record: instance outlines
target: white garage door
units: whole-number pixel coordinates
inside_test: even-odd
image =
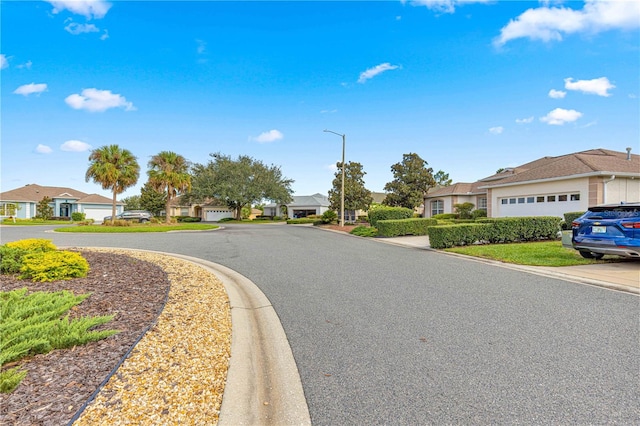
[[[105,216],[110,216],[112,212],[111,208],[107,208],[109,209],[84,209],[85,217],[87,219],[92,219],[96,221],[97,222],[102,222]]]
[[[205,220],[208,221],[218,221],[224,218],[231,218],[233,217],[233,213],[231,211],[227,210],[207,210],[206,213]]]

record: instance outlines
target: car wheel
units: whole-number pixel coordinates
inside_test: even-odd
[[[145,223],[149,221],[146,219],[142,219],[141,218],[140,223]]]
[[[600,253],[595,253],[588,251],[579,251],[580,255],[584,258],[589,259],[596,259],[596,260],[600,259],[605,255]]]

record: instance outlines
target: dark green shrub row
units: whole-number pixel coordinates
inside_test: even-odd
[[[564,221],[562,224],[562,229],[566,230],[570,230],[571,228],[571,223],[576,219],[581,216],[586,212],[582,211],[580,212],[572,212],[564,213]]]
[[[350,233],[351,234],[363,237],[374,237],[378,235],[378,233],[377,229],[372,227],[366,226],[357,226],[357,227],[353,229]]]
[[[313,218],[305,217],[306,218],[289,219],[285,222],[288,224],[313,224],[319,221],[318,220],[317,218]],[[320,222],[322,222],[321,219]]]
[[[545,239],[556,239],[560,230],[561,219],[557,217],[526,217],[481,219],[474,223],[430,227],[429,232],[430,246],[437,249],[472,244],[476,242],[503,243],[530,241]]]
[[[395,220],[408,219],[413,217],[413,210],[407,208],[401,207],[378,206],[369,211],[368,214],[369,223],[374,227],[377,227],[377,222],[381,220]]]
[[[179,223],[186,223],[201,222],[201,218],[200,217],[182,216],[179,216],[175,217]]]
[[[390,237],[406,235],[427,235],[429,228],[437,225],[437,220],[428,218],[410,218],[412,219],[394,220],[381,220],[377,221],[378,235],[384,237]]]

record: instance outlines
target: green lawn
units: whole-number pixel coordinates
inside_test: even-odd
[[[545,241],[539,242],[504,244],[481,245],[447,248],[445,251],[494,260],[522,265],[560,267],[563,266],[582,265],[598,263],[606,263],[619,261],[618,256],[607,256],[602,260],[599,261],[582,258],[576,250],[563,247],[561,241]]]
[[[88,233],[133,233],[156,232],[181,231],[193,231],[212,230],[220,227],[216,225],[197,223],[183,223],[167,225],[165,224],[153,224],[147,223],[145,224],[133,224],[129,226],[90,225],[86,226],[75,226],[56,228],[54,232]]]
[[[11,219],[5,218],[0,223],[3,225],[24,226],[43,225],[71,225],[74,223],[70,221],[47,220],[33,219],[16,219],[15,222]]]

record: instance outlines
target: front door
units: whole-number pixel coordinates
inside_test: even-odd
[[[69,217],[70,215],[71,205],[68,203],[62,203],[60,206],[60,212],[59,216],[62,217]]]

